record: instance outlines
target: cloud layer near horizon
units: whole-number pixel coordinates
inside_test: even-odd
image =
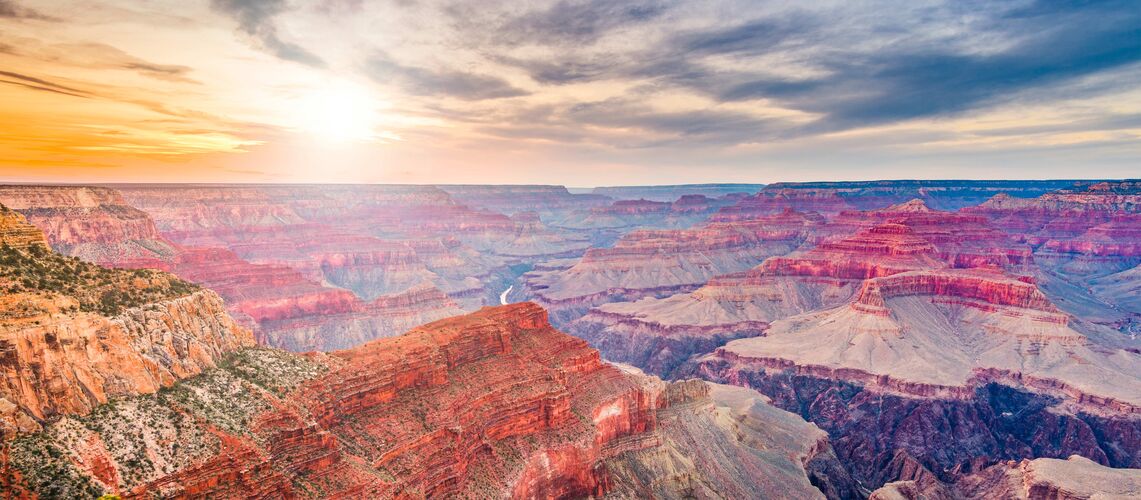
[[[543,182],[583,184],[917,177],[1057,177],[1134,175],[1141,146],[1141,11],[1131,1],[1014,1],[815,2],[797,7],[778,2],[661,0],[520,2],[422,0],[291,2],[284,0],[213,0],[202,3],[101,1],[68,2],[0,0],[1,93],[27,97],[25,105],[0,114],[5,123],[39,122],[0,142],[7,159],[0,172],[27,179],[75,175],[124,180],[314,180],[405,182]],[[372,140],[350,144],[317,144],[306,134],[311,97],[349,86],[375,122]]]

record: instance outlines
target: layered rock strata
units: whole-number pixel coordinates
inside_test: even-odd
[[[8,492],[65,496],[94,496],[105,492],[131,496],[316,497],[367,496],[377,498],[452,496],[538,498],[597,496],[678,498],[695,494],[724,498],[746,496],[821,498],[814,482],[845,493],[854,486],[846,476],[822,472],[838,470],[824,434],[815,427],[767,405],[757,393],[738,388],[713,388],[701,381],[667,383],[606,364],[584,342],[553,330],[540,307],[527,303],[495,308],[426,325],[401,336],[326,355],[299,356],[261,347],[236,353],[224,365],[154,396],[131,398],[101,408],[88,417],[58,419],[43,432],[16,439],[7,449],[3,480]]]

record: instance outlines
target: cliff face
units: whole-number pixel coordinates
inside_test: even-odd
[[[147,214],[127,204],[118,192],[107,188],[71,186],[0,186],[0,203],[24,214],[32,224],[43,230],[53,248],[63,253],[101,264],[146,263],[150,264],[168,260],[178,251],[171,243],[160,236]]]
[[[47,238],[40,230],[28,222],[23,215],[0,204],[0,245],[5,245],[14,249],[27,249],[34,246],[47,250],[49,246]]]
[[[9,406],[3,420],[6,432],[35,430],[44,419],[64,414],[85,414],[111,398],[151,393],[211,367],[228,352],[254,343],[249,331],[235,324],[225,312],[221,300],[210,291],[200,291],[187,296],[130,309],[113,319],[90,313],[63,313],[71,304],[65,300],[37,304],[48,313],[5,323],[4,339],[1,343],[3,383],[0,387],[0,401]],[[5,298],[5,305],[36,299],[18,295]]]
[[[999,384],[984,384],[957,395],[930,393],[922,395],[905,387],[889,391],[843,372],[820,372],[782,367],[763,367],[725,360],[704,362],[700,368],[704,378],[754,388],[771,397],[776,406],[798,414],[828,432],[839,459],[864,487],[875,488],[895,480],[931,484],[954,481],[998,461],[1044,457],[1063,458],[1077,454],[1105,466],[1137,468],[1141,461],[1138,451],[1141,423],[1133,416],[1090,408],[1086,411],[1059,409],[1060,399]],[[960,493],[946,498],[964,498]],[[967,495],[966,498],[996,498]]]
[[[414,325],[500,301],[499,295],[521,269],[544,259],[579,256],[592,242],[590,235],[551,228],[533,213],[519,212],[513,217],[456,203],[445,191],[429,186],[121,186],[125,198],[153,215],[163,235],[184,247],[168,268],[220,291],[237,317],[254,328],[259,338],[271,345],[299,350],[341,348],[396,334]],[[548,197],[550,190],[529,191],[523,187],[498,189],[455,188],[480,200],[527,204],[512,196]],[[446,297],[422,293],[430,287]],[[572,200],[584,201],[563,191]]]
[[[47,419],[61,415],[85,414],[111,398],[151,393],[211,367],[226,353],[253,343],[250,331],[237,325],[225,311],[221,299],[211,291],[199,290],[170,276],[150,271],[119,271],[103,269],[49,252],[41,236],[35,239],[26,223],[9,211],[0,229],[9,245],[0,259],[4,266],[0,284],[7,292],[0,298],[0,429],[8,438],[13,432],[35,430]],[[14,234],[30,244],[21,247],[13,244]]]
[[[71,496],[103,493],[176,496],[380,497],[460,496],[538,498],[642,494],[678,497],[697,487],[712,492],[819,497],[804,469],[818,469],[834,460],[822,433],[803,421],[765,405],[756,393],[731,388],[727,397],[698,381],[669,384],[606,364],[582,341],[557,332],[547,322],[544,310],[532,304],[515,304],[432,323],[398,336],[327,355],[298,356],[263,348],[242,351],[228,358],[225,365],[154,396],[129,399],[101,408],[88,417],[61,419],[42,432],[11,442],[4,485],[11,491]],[[838,485],[848,484],[842,475],[823,477]]]

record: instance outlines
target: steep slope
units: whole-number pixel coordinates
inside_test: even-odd
[[[9,445],[4,483],[10,491],[61,496],[97,495],[104,492],[134,495],[248,497],[422,497],[435,496],[547,498],[612,495],[678,498],[698,492],[714,497],[763,496],[822,497],[810,483],[808,467],[816,482],[847,492],[852,487],[844,475],[819,475],[837,469],[824,435],[812,425],[766,405],[755,392],[731,388],[712,389],[702,381],[666,383],[604,364],[584,342],[551,329],[541,307],[518,303],[432,323],[397,337],[326,355],[299,356],[261,347],[238,352],[216,369],[153,396],[131,398],[103,407],[88,417],[59,419],[43,432],[18,438]]]
[[[37,430],[42,422],[57,415],[84,414],[112,398],[151,393],[214,366],[225,353],[254,343],[249,331],[237,325],[225,312],[220,297],[162,272],[110,270],[54,253],[47,248],[45,238],[16,213],[0,207],[0,233],[3,245],[0,255],[0,337],[0,433],[6,438],[16,431]]]

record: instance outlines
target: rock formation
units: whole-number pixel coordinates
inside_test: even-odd
[[[177,251],[176,247],[160,236],[147,214],[127,204],[117,191],[103,187],[7,185],[0,187],[0,203],[25,215],[29,221],[44,232],[53,248],[65,254],[78,257],[90,262],[107,265],[152,264],[170,259]]]
[[[810,424],[766,404],[755,392],[692,381],[668,383],[606,364],[582,341],[553,330],[540,307],[525,303],[493,308],[425,325],[401,336],[326,355],[299,356],[261,347],[236,353],[224,365],[153,396],[134,397],[101,407],[89,416],[60,418],[40,433],[17,438],[7,449],[3,483],[8,491],[56,496],[95,496],[105,492],[135,496],[314,497],[367,496],[377,498],[444,496],[543,498],[615,495],[675,498],[696,494],[724,498],[747,496],[822,498],[812,483],[829,485],[830,491],[851,494],[855,484],[838,469],[824,434]]]
[[[525,277],[527,292],[555,314],[558,322],[569,321],[579,316],[592,306],[607,302],[635,300],[642,297],[670,295],[694,289],[714,276],[750,268],[769,256],[786,253],[794,249],[801,243],[814,220],[801,214],[786,212],[781,214],[737,223],[712,223],[687,230],[639,230],[627,234],[612,248],[589,250],[581,260],[568,269],[548,272],[533,272]]]
[[[229,318],[219,297],[209,290],[200,290],[167,274],[150,271],[109,270],[50,252],[43,237],[16,212],[0,208],[0,232],[4,245],[0,278],[0,344],[0,438],[9,439],[14,432],[36,430],[44,421],[59,415],[83,415],[112,398],[151,393],[210,368],[227,353],[253,343],[252,334]]]

